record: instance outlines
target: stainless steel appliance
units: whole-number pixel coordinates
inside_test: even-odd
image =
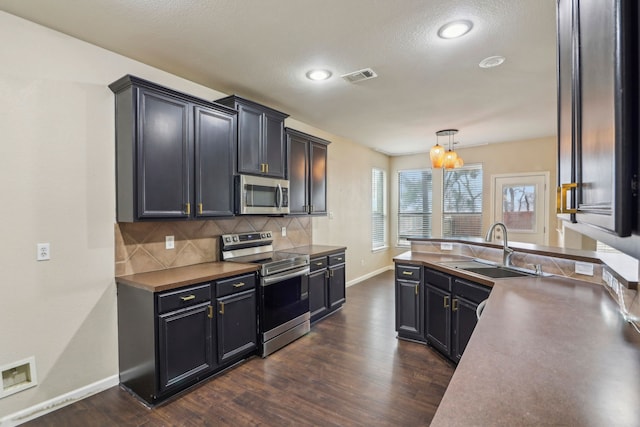
[[[236,209],[238,214],[264,214],[268,215],[275,214],[287,214],[290,212],[289,207],[289,181],[281,179],[248,175],[238,175],[236,179]]]
[[[260,264],[258,294],[259,337],[261,357],[265,357],[310,331],[310,319],[308,291],[309,256],[273,251],[272,232],[254,232],[252,233],[228,234],[221,236],[221,260],[228,261]]]

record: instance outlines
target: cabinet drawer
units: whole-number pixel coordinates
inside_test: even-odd
[[[320,257],[311,259],[310,262],[310,270],[311,272],[323,269],[327,267],[328,263],[328,259],[325,255],[325,257]]]
[[[216,297],[220,297],[232,294],[238,292],[244,291],[255,288],[256,284],[256,278],[255,274],[247,274],[247,275],[232,277],[232,278],[220,280],[216,282]]]
[[[420,281],[421,275],[420,275],[422,267],[418,266],[406,265],[396,265],[396,277],[399,279],[412,280],[416,281]]]
[[[455,279],[454,282],[454,293],[458,296],[462,297],[476,303],[479,303],[488,298],[490,293],[490,288],[477,284]]]
[[[346,259],[346,256],[344,252],[337,254],[329,255],[329,265],[331,266],[345,263]]]
[[[182,308],[193,306],[199,303],[206,302],[211,300],[211,287],[209,283],[199,285],[168,292],[160,293],[157,298],[158,314],[159,314]]]
[[[430,284],[439,288],[446,291],[451,292],[452,288],[452,280],[450,276],[445,274],[428,269],[425,269],[425,283]]]

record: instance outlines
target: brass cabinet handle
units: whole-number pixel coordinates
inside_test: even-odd
[[[340,257],[335,259],[339,260],[337,261],[342,261],[343,259],[344,258]]]
[[[204,204],[200,203],[198,205],[198,212],[199,214],[203,214],[203,205]]]
[[[191,295],[187,296],[183,296],[179,298],[184,302],[192,300],[193,300],[197,297],[194,295]]]
[[[415,287],[415,295],[418,295],[418,286],[420,285],[416,284]]]
[[[330,276],[329,270],[326,270],[325,273],[325,277],[327,278],[331,277]]]
[[[409,271],[403,271],[402,274],[405,275],[412,276],[413,274],[413,272]]]
[[[260,166],[260,172],[263,173],[265,172],[265,166],[264,168],[265,164],[263,163],[261,163]]]
[[[444,305],[444,308],[449,308],[449,296],[445,296],[443,301]]]
[[[190,203],[186,203],[186,215],[190,215],[191,211],[190,213]]]
[[[314,211],[314,209],[313,205],[310,205],[309,207],[309,211],[310,213]]]
[[[220,302],[220,309],[219,313],[222,314],[224,314],[224,307],[225,303],[224,302]]]
[[[269,165],[267,164],[265,164],[265,170],[266,168],[265,172],[268,173],[269,171]]]
[[[569,183],[567,184],[563,184],[557,188],[557,207],[556,212],[559,214],[573,214],[578,212],[576,208],[571,209],[567,207],[567,191],[573,189],[577,189],[577,183]]]
[[[334,275],[334,270],[330,270],[330,277],[333,277]]]
[[[452,302],[452,311],[454,311],[454,312],[458,310],[458,301],[457,299],[453,299]]]
[[[234,288],[238,288],[246,285],[245,284],[244,282],[239,282],[234,284],[233,285]]]
[[[317,266],[321,266],[324,264],[321,262],[316,262],[315,265]]]
[[[213,308],[210,304],[208,307],[208,318],[213,318]]]

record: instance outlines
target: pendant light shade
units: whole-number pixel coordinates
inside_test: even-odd
[[[456,129],[445,129],[445,130],[436,131],[437,141],[436,145],[431,148],[430,153],[430,159],[433,168],[441,168],[443,167],[447,169],[456,168],[463,166],[464,162],[462,158],[458,156],[456,152],[453,149],[453,136],[459,131]],[[438,144],[438,139],[441,136],[449,136],[449,149],[445,153],[444,147]]]
[[[437,144],[431,148],[430,153],[430,158],[433,168],[441,168],[443,165],[445,154],[445,150],[443,146]]]

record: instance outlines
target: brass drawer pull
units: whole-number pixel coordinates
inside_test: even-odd
[[[244,282],[239,282],[234,284],[233,285],[234,288],[238,288],[246,285],[245,284]]]
[[[321,266],[324,264],[321,262],[316,262],[315,265],[317,266]]]
[[[418,286],[420,285],[416,284],[415,287],[415,295],[418,295]]]
[[[344,258],[340,257],[335,259],[339,260],[337,261],[342,261],[343,259]]]
[[[402,274],[405,275],[412,276],[413,274],[413,272],[409,271],[403,271]]]
[[[198,212],[199,214],[203,214],[203,205],[204,204],[200,203],[198,205]]]
[[[210,304],[208,307],[208,318],[213,318],[213,308]]]
[[[190,203],[186,203],[186,215],[190,215],[191,211],[190,207]]]
[[[457,299],[453,299],[452,302],[452,311],[454,311],[454,312],[458,310],[458,301]]]
[[[449,308],[449,296],[445,296],[443,301],[444,305],[443,304],[444,308]]]
[[[220,309],[219,313],[222,314],[224,314],[224,307],[225,303],[223,302],[221,302],[220,305]]]
[[[187,296],[183,296],[179,298],[184,302],[192,300],[193,300],[197,297],[194,295],[191,295]]]

